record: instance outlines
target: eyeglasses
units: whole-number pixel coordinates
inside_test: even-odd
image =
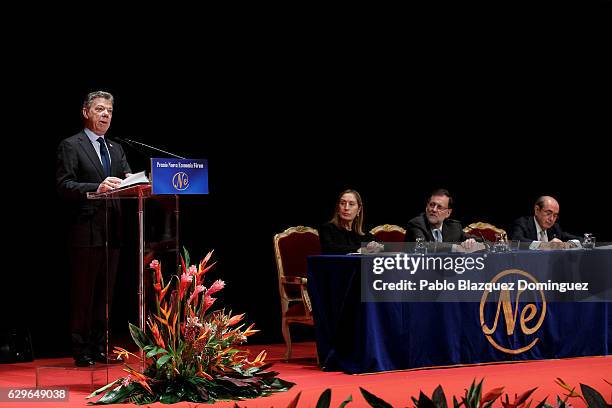
[[[545,217],[549,217],[551,216],[556,219],[559,217],[559,213],[555,213],[551,210],[546,210],[540,209],[540,210],[544,215]]]
[[[431,202],[427,205],[429,209],[436,211],[444,211],[448,209],[448,207],[444,207],[436,203],[432,202]]]

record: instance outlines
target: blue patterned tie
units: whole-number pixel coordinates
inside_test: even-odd
[[[104,171],[105,177],[109,177],[111,168],[110,161],[110,157],[103,137],[99,137],[97,140],[100,144],[100,152],[102,164]]]
[[[441,230],[435,229],[433,231],[434,237],[436,242],[442,242]]]

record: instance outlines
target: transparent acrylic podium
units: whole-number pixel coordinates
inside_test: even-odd
[[[124,373],[119,365],[112,366],[104,364],[97,364],[91,367],[76,367],[72,361],[39,366],[36,369],[36,381],[35,385],[37,389],[61,388],[65,387],[74,390],[80,390],[92,392],[107,384],[114,379],[123,375]]]
[[[120,291],[131,285],[127,284],[130,280],[137,286],[138,310],[137,316],[139,329],[145,331],[148,301],[155,301],[152,293],[151,276],[148,266],[153,259],[157,259],[164,264],[172,267],[165,270],[172,271],[180,263],[179,240],[179,208],[178,195],[152,195],[151,183],[132,186],[103,193],[87,193],[88,200],[103,200],[105,229],[106,277],[107,288],[105,333],[107,356],[113,357],[112,351],[116,345],[127,349],[137,354],[135,345],[129,336],[128,322],[135,323],[130,313],[134,310],[119,310],[115,307],[111,315],[111,307],[114,300],[108,296],[109,292],[117,298],[119,294],[125,298]],[[74,386],[85,387],[94,390],[125,374],[121,370],[122,364],[105,364],[97,363],[91,367],[76,367],[70,362],[38,367],[36,374],[36,386]],[[120,254],[113,254],[120,257],[114,283],[109,278],[109,266],[111,253],[117,245],[120,249]],[[118,323],[124,332],[122,338],[114,338],[111,323]],[[140,366],[134,361],[130,361],[130,366],[144,370],[144,353],[140,350]],[[66,383],[58,384],[60,378],[65,379]],[[137,273],[137,282],[132,281]]]

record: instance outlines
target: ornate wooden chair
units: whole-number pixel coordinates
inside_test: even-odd
[[[503,239],[507,239],[507,234],[505,230],[497,227],[491,224],[483,222],[477,222],[469,225],[463,229],[466,235],[470,238],[480,239],[484,238],[485,240],[493,242],[497,241],[496,233]]]
[[[397,225],[389,224],[383,224],[385,225],[380,225],[373,228],[369,232],[374,235],[379,242],[403,242],[406,233],[405,229]]]
[[[289,325],[295,323],[313,326],[312,309],[307,290],[307,266],[306,257],[312,255],[320,255],[321,249],[318,231],[313,228],[302,226],[288,228],[283,232],[275,235],[273,240],[278,276],[282,318],[282,332],[286,345],[285,359],[289,360],[292,354],[290,330]]]

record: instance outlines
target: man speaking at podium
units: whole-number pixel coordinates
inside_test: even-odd
[[[85,195],[89,192],[103,193],[117,187],[131,171],[122,148],[119,144],[107,140],[105,136],[112,122],[114,97],[108,92],[98,91],[87,94],[82,109],[85,127],[82,131],[62,141],[57,149],[56,180],[57,191],[65,203],[68,217],[69,255],[71,274],[71,309],[70,326],[75,364],[84,367],[93,365],[97,362],[107,362],[106,349],[106,310],[107,286],[109,307],[111,302],[119,255],[119,208],[114,199],[109,201],[107,230],[105,200],[88,200]],[[105,244],[108,238],[108,266]]]

